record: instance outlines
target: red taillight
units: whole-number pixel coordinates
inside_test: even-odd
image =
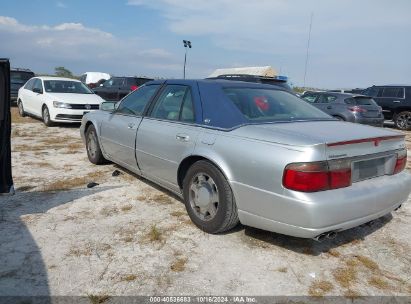
[[[134,85],[133,85],[130,87],[131,91],[134,91],[138,89],[138,86]]]
[[[349,162],[342,161],[331,161],[329,162],[297,163],[288,165],[284,170],[283,183],[284,187],[292,190],[304,192],[315,192],[351,186],[351,168]]]
[[[402,152],[398,154],[397,153],[397,158],[393,173],[394,174],[396,174],[404,170],[406,166],[407,160],[407,150],[404,151],[406,152]]]
[[[353,112],[362,113],[367,112],[367,110],[363,108],[362,108],[359,106],[352,106],[354,107],[349,107],[349,110]]]

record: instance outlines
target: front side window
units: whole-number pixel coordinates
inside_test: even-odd
[[[24,88],[28,90],[32,90],[33,88],[34,83],[36,79],[34,78],[33,78],[29,80],[24,87]]]
[[[187,122],[194,122],[194,115],[191,92],[190,88],[188,86],[178,85],[168,85],[163,91],[154,107],[150,116],[155,118],[171,120],[179,120]]]
[[[63,80],[45,80],[44,82],[45,90],[46,92],[51,93],[64,93],[85,94],[93,94],[93,92],[86,86],[81,82],[77,81]]]
[[[307,93],[303,95],[302,98],[303,99],[306,101],[310,103],[314,103],[317,97],[317,95],[315,95],[317,94]]]
[[[35,81],[33,85],[33,90],[36,89],[37,89],[41,92],[43,92],[42,81],[39,79],[35,79]]]
[[[255,88],[224,88],[223,90],[225,94],[247,120],[251,122],[268,122],[287,121],[310,120],[328,120],[332,119],[329,115],[314,107],[308,104],[299,98],[290,93],[279,90],[275,90]]]
[[[116,113],[131,115],[141,116],[145,108],[151,99],[155,94],[160,85],[150,85],[148,86],[144,86],[126,96],[120,103]]]

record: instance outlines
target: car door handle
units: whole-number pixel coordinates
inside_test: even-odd
[[[188,142],[189,140],[189,136],[184,134],[177,134],[176,137],[176,139],[181,141]]]
[[[129,123],[128,125],[128,129],[133,129],[135,125],[134,123]]]
[[[396,100],[392,101],[395,103],[400,103],[402,101]]]

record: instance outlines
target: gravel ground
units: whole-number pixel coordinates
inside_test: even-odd
[[[13,175],[17,192],[15,196],[0,198],[0,295],[257,295],[344,295],[348,297],[363,295],[411,295],[411,203],[404,204],[400,210],[367,225],[340,233],[336,239],[319,243],[309,240],[294,238],[241,226],[226,234],[216,235],[205,234],[190,223],[182,202],[171,194],[113,164],[96,166],[89,163],[79,136],[78,126],[62,126],[47,128],[32,118],[14,119],[12,138]],[[89,189],[85,188],[88,182],[97,182],[99,186]],[[406,136],[411,149],[411,131]],[[114,169],[122,173],[112,177]]]

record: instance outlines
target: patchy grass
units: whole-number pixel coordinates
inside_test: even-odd
[[[353,300],[358,298],[362,296],[361,295],[358,291],[351,289],[349,289],[345,291],[344,294],[345,297],[350,299]]]
[[[359,255],[356,256],[356,257],[362,264],[363,265],[370,270],[375,271],[379,270],[379,268],[378,264],[369,258],[365,256]]]
[[[314,281],[310,286],[308,292],[310,296],[318,297],[322,297],[323,296],[327,293],[331,291],[334,287],[331,282],[326,281],[322,280],[320,281]]]
[[[75,247],[71,248],[67,254],[67,256],[73,256],[77,257],[84,256],[91,256],[92,254],[92,248],[90,244],[85,244],[84,247]]]
[[[171,215],[175,217],[182,217],[187,215],[187,212],[183,211],[173,211],[175,212],[171,212]]]
[[[125,205],[120,208],[123,212],[127,212],[131,210],[133,207],[131,204],[127,204],[129,205]]]
[[[288,271],[289,270],[285,267],[281,267],[277,269],[278,272],[287,273]]]
[[[107,295],[88,295],[88,300],[89,298],[90,303],[95,304],[99,304],[104,303],[111,298]]]
[[[372,276],[368,281],[368,283],[378,289],[386,289],[384,290],[390,289],[390,285],[384,280],[379,277],[375,276]]]
[[[175,261],[171,264],[170,269],[175,272],[181,272],[185,270],[186,264],[188,260],[186,257],[177,257]]]
[[[45,185],[44,184],[40,191],[46,192],[61,191],[68,190],[80,187],[85,187],[88,183],[93,182],[97,180],[102,177],[105,173],[100,171],[96,171],[88,174],[82,177],[62,178],[64,179],[57,180]]]
[[[155,226],[157,225],[152,225],[148,234],[148,239],[152,242],[161,241],[162,239],[162,234],[160,230]]]
[[[11,119],[12,123],[41,123],[41,121],[33,119],[34,118],[28,117],[22,117],[19,115],[18,108],[16,107],[12,107],[10,108],[11,112]]]
[[[357,270],[353,267],[348,267],[346,268],[337,268],[337,269],[333,271],[333,275],[336,281],[339,285],[343,287],[348,288],[356,281],[357,277]]]
[[[105,207],[100,210],[100,214],[104,216],[105,217],[110,217],[119,213],[119,210],[115,207],[111,207],[111,206],[109,207]]]
[[[137,276],[133,274],[125,274],[127,275],[122,275],[120,278],[120,282],[131,282],[136,280],[137,278]]]
[[[341,253],[339,252],[335,249],[330,249],[327,253],[332,256],[334,257],[338,257],[337,258],[341,256]]]
[[[131,236],[127,236],[123,238],[123,241],[127,243],[133,242],[134,240],[135,239]]]
[[[163,193],[160,193],[156,191],[150,190],[151,191],[144,190],[138,197],[137,195],[137,200],[144,202],[151,202],[165,204],[173,204],[174,202],[173,198],[170,197],[170,196]]]

